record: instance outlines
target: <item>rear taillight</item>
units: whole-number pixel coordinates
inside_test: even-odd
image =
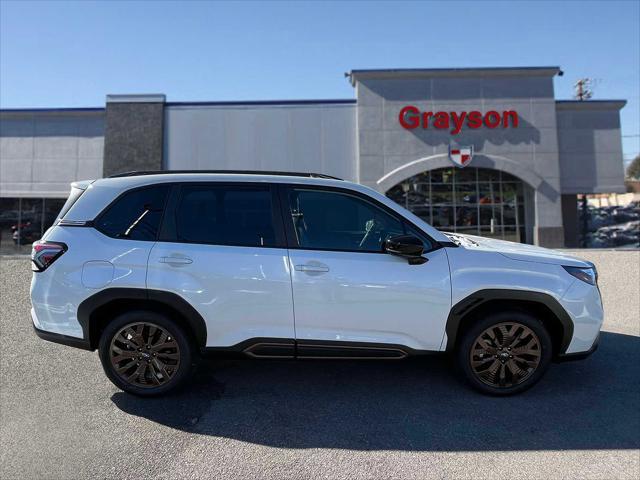
[[[33,243],[31,258],[32,260],[32,270],[34,271],[41,272],[45,270],[67,250],[67,247],[64,243],[56,242],[38,241]]]

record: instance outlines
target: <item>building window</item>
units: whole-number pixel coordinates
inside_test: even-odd
[[[29,254],[33,242],[41,238],[45,231],[52,225],[65,202],[65,199],[19,198],[0,198],[0,254]]]
[[[524,189],[522,181],[507,173],[495,170],[476,168],[443,168],[417,174],[390,189],[386,195],[397,203],[403,206],[439,230],[491,237],[525,243],[524,200]]]

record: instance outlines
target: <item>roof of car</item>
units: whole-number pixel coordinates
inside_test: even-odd
[[[282,172],[264,171],[221,170],[188,170],[183,171],[159,171],[127,172],[96,180],[96,185],[103,185],[116,188],[128,189],[138,186],[150,185],[156,183],[185,182],[212,181],[267,183],[290,183],[323,185],[332,184],[350,184],[351,182],[327,175],[314,173]]]
[[[151,171],[132,171],[115,174],[108,177],[109,178],[114,178],[138,176],[148,175],[171,174],[169,175],[182,174],[225,174],[254,175],[285,176],[289,176],[315,178],[324,178],[338,180],[342,180],[339,178],[321,173],[305,172],[266,171],[248,170],[173,170],[171,171],[157,170]]]

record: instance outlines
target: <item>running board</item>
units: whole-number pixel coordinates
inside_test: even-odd
[[[297,358],[312,359],[402,359],[408,356],[407,352],[398,347],[394,346],[365,345],[344,343],[345,344],[314,342],[297,342]]]
[[[415,351],[407,347],[400,345],[359,342],[349,342],[318,340],[304,340],[296,342],[292,339],[278,338],[252,338],[230,347],[208,347],[202,350],[203,354],[219,356],[244,357],[259,359],[377,359],[397,360],[403,359],[411,355],[418,355],[432,352]]]

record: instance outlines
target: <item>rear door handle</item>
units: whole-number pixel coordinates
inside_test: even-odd
[[[329,267],[325,265],[321,264],[303,264],[299,265],[295,265],[295,269],[296,271],[307,272],[324,273],[329,271]]]
[[[184,265],[193,263],[193,261],[190,257],[186,257],[164,256],[159,258],[159,262],[168,264],[173,265]]]

